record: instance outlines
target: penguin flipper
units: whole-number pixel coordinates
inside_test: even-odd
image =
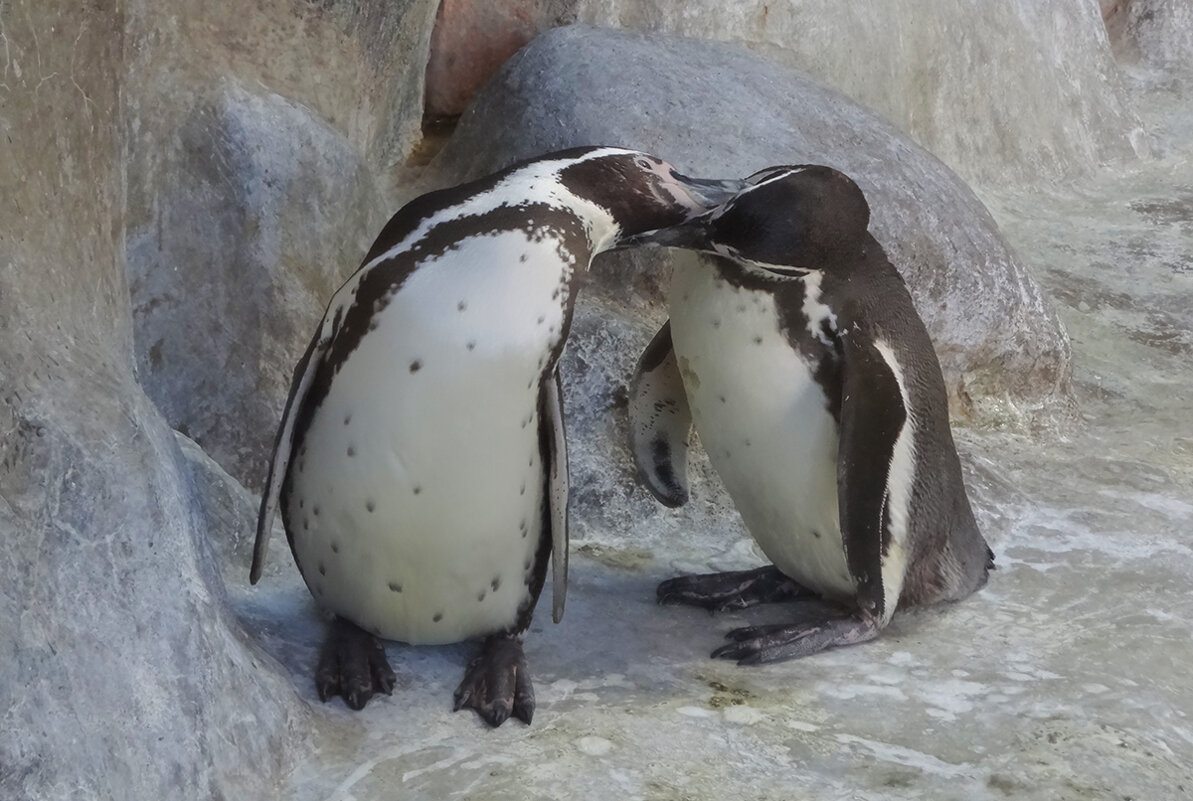
[[[544,399],[543,407],[549,429],[547,453],[550,461],[546,466],[548,474],[548,487],[549,523],[551,527],[552,557],[552,611],[554,623],[559,623],[563,617],[567,584],[569,536],[568,531],[568,510],[569,476],[562,398],[562,389],[558,372],[553,370],[553,379],[543,387]]]
[[[288,396],[276,437],[269,471],[261,499],[250,574],[250,583],[255,585],[260,578],[268,549],[274,516],[289,464],[293,439],[293,429],[297,414],[306,398],[318,367],[330,343],[330,337],[324,336],[322,323],[295,367]]]
[[[688,501],[687,454],[692,426],[692,416],[672,343],[669,319],[656,334],[641,356],[631,383],[629,407],[632,452],[640,474],[651,492],[660,503],[672,508],[681,506]]]
[[[914,470],[910,432],[904,438],[905,424],[909,418],[902,370],[890,346],[856,326],[839,338],[843,354],[837,473],[839,519],[849,571],[857,582],[857,600],[863,616],[885,625],[897,607],[904,579],[907,512]]]

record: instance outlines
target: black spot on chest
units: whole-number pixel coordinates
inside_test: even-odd
[[[327,396],[333,379],[367,333],[375,327],[375,316],[383,311],[411,274],[425,263],[458,248],[460,241],[512,231],[522,231],[532,243],[552,240],[557,243],[556,254],[567,266],[565,281],[569,289],[560,300],[565,313],[564,331],[552,354],[556,359],[565,337],[575,296],[574,282],[570,280],[576,267],[583,268],[591,258],[591,247],[583,221],[569,211],[543,203],[525,202],[498,207],[480,214],[445,221],[436,225],[408,249],[373,266],[361,276],[351,303],[346,309],[337,309],[333,324],[333,339],[324,358],[316,369],[309,392],[295,415],[295,447],[299,444],[315,413]],[[384,253],[410,235],[422,221],[445,207],[428,208],[421,197],[395,215],[367,256],[366,263]],[[412,374],[423,366],[419,359],[407,365]],[[474,349],[476,342],[468,341],[468,350]]]

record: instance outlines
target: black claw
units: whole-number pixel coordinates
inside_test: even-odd
[[[759,604],[789,600],[809,593],[806,589],[798,585],[772,565],[758,569],[676,577],[661,582],[656,589],[657,602],[664,605],[681,604],[703,607],[713,612],[742,609]]]
[[[372,696],[372,692],[360,689],[352,689],[343,695],[346,705],[350,708],[356,711],[362,710]]]
[[[510,717],[511,707],[505,703],[495,703],[488,707],[487,711],[481,712],[482,717],[494,728],[499,727]]]
[[[751,653],[751,649],[747,646],[739,644],[727,644],[716,649],[711,653],[711,658],[718,659],[739,660]]]
[[[841,618],[830,618],[814,623],[779,624],[748,627],[731,630],[724,636],[731,641],[712,652],[712,658],[736,659],[739,665],[755,665],[804,657],[830,648],[859,643],[872,639],[878,635],[880,628],[874,619],[846,616]]]
[[[396,678],[386,659],[384,648],[376,637],[338,616],[332,623],[320,653],[315,679],[316,690],[321,701],[326,702],[336,695],[342,696],[346,705],[353,710],[362,710],[377,691],[390,695],[396,684]]]
[[[526,669],[518,670],[515,676],[515,692],[513,706],[513,715],[529,726],[532,721],[535,709],[535,696],[532,683]]]
[[[396,677],[385,656],[384,649],[378,641],[377,648],[370,656],[369,662],[373,681],[373,689],[387,695],[391,695],[396,685]]]
[[[736,661],[739,666],[753,666],[763,664],[762,652],[755,652],[742,657]]]
[[[335,695],[339,694],[339,686],[337,681],[324,677],[316,677],[316,684],[317,694],[322,702],[326,702]]]
[[[498,727],[512,716],[529,723],[533,717],[534,696],[520,641],[507,635],[495,635],[487,639],[479,656],[470,663],[463,680],[454,695],[454,711],[470,707],[492,727]]]
[[[529,707],[515,705],[513,712],[513,716],[522,721],[524,724],[529,725],[532,723],[534,712],[533,701]]]

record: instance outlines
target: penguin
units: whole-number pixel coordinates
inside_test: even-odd
[[[321,700],[340,694],[351,709],[361,709],[376,692],[390,694],[395,682],[381,639],[431,645],[484,638],[455,694],[455,709],[471,708],[494,728],[512,715],[530,724],[535,702],[521,642],[545,580],[548,559],[553,565],[553,617],[562,617],[566,587],[568,471],[558,361],[569,331],[580,272],[628,235],[679,223],[721,202],[745,184],[690,179],[653,155],[619,148],[587,147],[545,155],[467,184],[424,194],[400,209],[385,225],[357,271],[336,291],[293,375],[260,506],[250,581],[261,577],[275,510],[279,510],[296,565],[318,604],[333,615],[314,675]]]
[[[813,596],[829,602],[803,606],[822,610],[795,623],[733,629],[712,656],[752,665],[802,657],[833,647],[863,642],[878,636],[898,608],[963,599],[985,584],[994,559],[974,520],[950,428],[945,384],[932,343],[902,278],[868,229],[870,209],[861,190],[848,176],[824,165],[771,167],[747,178],[748,187],[719,207],[670,228],[629,238],[627,245],[657,244],[694,250],[674,266],[668,295],[669,318],[642,354],[630,389],[631,449],[646,486],[665,506],[680,506],[687,501],[686,454],[693,426],[747,527],[772,565],[749,571],[678,577],[658,585],[657,600],[718,610]]]

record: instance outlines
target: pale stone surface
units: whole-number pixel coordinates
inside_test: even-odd
[[[1176,64],[1174,41],[1188,43],[1181,18],[1193,13],[1184,0],[1111,0],[1051,3],[1034,0],[970,3],[887,0],[877,3],[830,0],[599,0],[510,0],[481,4],[446,0],[443,39],[461,43],[432,54],[432,81],[444,88],[428,94],[428,107],[454,114],[498,65],[484,54],[530,32],[577,21],[620,29],[673,34],[742,44],[773,63],[796,67],[879,113],[970,181],[1003,184],[1086,174],[1103,162],[1149,152],[1152,143],[1126,99],[1107,36],[1107,27],[1114,33],[1117,54],[1136,53],[1136,39],[1144,39],[1145,58]]]
[[[859,182],[872,208],[871,229],[905,277],[940,355],[954,413],[1024,420],[1041,407],[1052,413],[1067,402],[1070,348],[1062,327],[1032,279],[1001,240],[996,225],[971,191],[944,165],[873,114],[801,74],[757,58],[740,48],[667,36],[651,36],[576,26],[547,32],[513,58],[477,98],[433,168],[444,184],[474,177],[533,154],[575,145],[612,142],[657,153],[690,174],[739,176],[776,163],[824,163],[842,170]],[[593,278],[621,300],[650,300],[652,277],[638,274],[643,268],[661,274],[656,257],[635,255],[605,258]],[[644,299],[632,297],[638,285],[645,285]]]
[[[1126,62],[1160,70],[1186,80],[1193,76],[1193,6],[1185,0],[1120,0],[1114,4],[1113,15],[1106,23],[1111,32],[1116,54]]]
[[[742,44],[769,60],[801,69],[884,116],[970,181],[1002,184],[1085,174],[1104,161],[1132,157],[1137,149],[1146,152],[1149,144],[1126,101],[1111,54],[1098,3],[1003,0],[999,2],[932,2],[897,0],[871,3],[834,0],[743,0],[729,4],[718,0],[575,0],[573,9],[578,21],[620,28],[670,33]],[[1185,6],[1185,0],[1155,0]]]

